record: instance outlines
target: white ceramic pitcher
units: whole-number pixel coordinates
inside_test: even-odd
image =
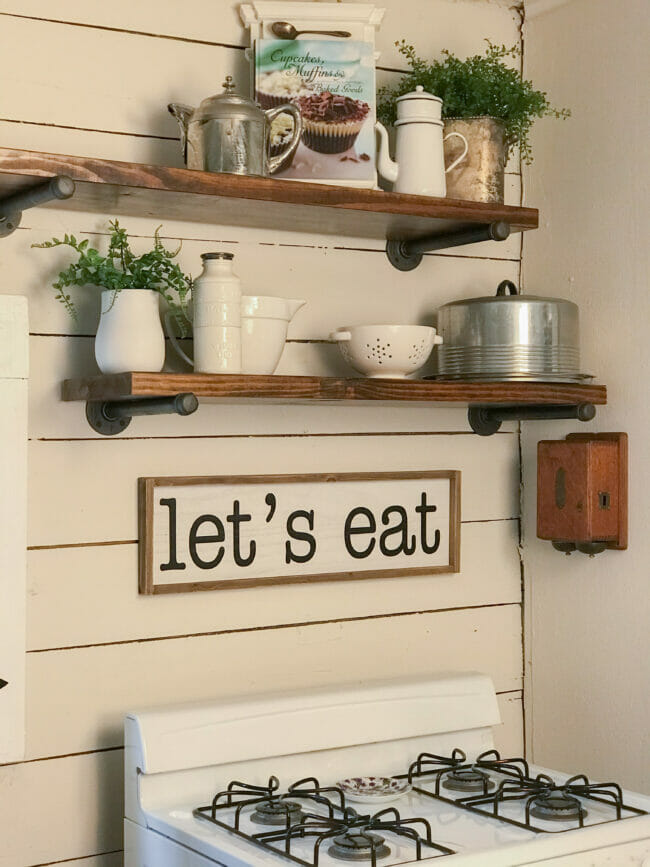
[[[285,344],[289,321],[307,301],[300,299],[287,299],[280,297],[258,295],[254,296],[241,295],[241,372],[247,374],[273,374],[279,362]],[[191,366],[195,363],[180,347],[173,333],[168,312],[165,319],[170,340],[179,356]]]
[[[380,145],[378,151],[378,169],[380,174],[393,184],[393,192],[442,197],[446,196],[446,185],[445,174],[458,165],[467,156],[468,144],[463,134],[452,132],[443,138],[443,122],[441,118],[442,100],[424,91],[420,84],[414,91],[397,98],[396,143],[396,158],[394,162],[390,157],[387,131],[380,122],[375,125],[380,137]],[[461,155],[445,169],[443,142],[452,135],[461,138],[465,146]]]
[[[102,290],[101,295],[101,314],[95,341],[95,357],[101,372],[107,374],[121,373],[130,371],[157,372],[163,368],[165,357],[165,341],[160,319],[159,304],[160,294],[154,290],[126,288],[117,293],[113,290]]]

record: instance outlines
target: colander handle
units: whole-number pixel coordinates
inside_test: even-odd
[[[497,286],[496,296],[504,296],[509,293],[511,295],[518,295],[518,289],[512,281],[508,280],[504,280]]]
[[[433,345],[439,345],[443,343],[443,337],[440,335],[436,334],[433,339]]]
[[[351,333],[348,331],[335,331],[330,334],[330,339],[336,341],[351,341]]]

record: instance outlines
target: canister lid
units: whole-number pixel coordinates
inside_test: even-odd
[[[235,92],[235,87],[232,76],[228,75],[223,85],[224,89],[222,93],[204,99],[190,120],[193,122],[214,119],[238,118],[263,122],[265,116],[261,108],[252,100]]]
[[[226,260],[230,260],[234,259],[234,254],[229,252],[219,251],[215,252],[210,252],[201,254],[201,259],[205,261],[206,260],[221,259]]]
[[[415,90],[403,95],[396,100],[398,120],[415,120],[440,121],[442,108],[442,100],[436,95],[426,92],[422,85],[417,85]]]

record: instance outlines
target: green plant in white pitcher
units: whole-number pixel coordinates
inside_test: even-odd
[[[105,256],[90,245],[89,240],[77,240],[74,235],[65,234],[62,240],[55,238],[31,246],[41,248],[67,246],[78,253],[78,259],[60,272],[52,287],[56,290],[56,298],[66,309],[73,319],[77,320],[77,311],[71,296],[66,290],[71,286],[93,286],[113,292],[111,307],[120,292],[124,290],[153,290],[164,298],[178,326],[182,337],[188,334],[187,319],[183,312],[188,294],[191,290],[192,278],[184,273],[174,260],[179,254],[182,244],[174,250],[167,250],[160,239],[160,225],[154,232],[154,248],[137,257],[130,248],[127,233],[116,219],[110,221],[110,235],[108,251]]]

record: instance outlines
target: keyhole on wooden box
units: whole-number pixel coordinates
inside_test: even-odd
[[[559,468],[556,473],[555,480],[555,498],[557,509],[563,509],[566,504],[566,473],[563,468]]]
[[[599,509],[604,510],[610,509],[611,503],[611,497],[609,492],[602,492],[602,491],[598,493],[598,499]]]

